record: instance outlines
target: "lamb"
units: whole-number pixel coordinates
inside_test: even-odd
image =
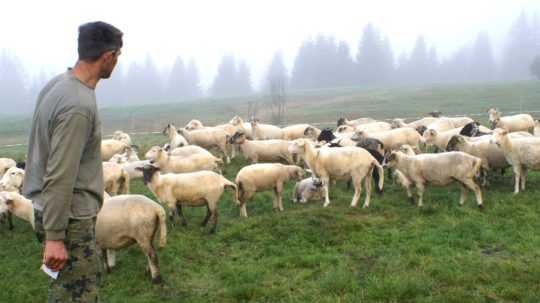
[[[166,212],[162,206],[150,199],[142,195],[119,195],[114,197],[105,199],[103,206],[97,216],[95,229],[96,235],[96,243],[99,248],[105,251],[103,255],[106,259],[104,263],[107,271],[115,266],[115,250],[129,247],[136,242],[148,259],[147,271],[149,269],[153,283],[162,283],[161,278],[158,257],[155,249],[153,245],[153,239],[159,227],[160,232],[159,241],[160,248],[165,247],[166,243],[167,230],[166,223]]]
[[[315,149],[312,143],[305,139],[298,139],[293,142],[289,148],[291,152],[300,154],[314,174],[322,180],[323,184],[325,199],[324,207],[328,206],[330,202],[328,194],[328,190],[330,178],[348,180],[352,178],[353,184],[355,189],[355,193],[352,199],[351,206],[355,208],[360,197],[362,186],[362,181],[365,180],[366,196],[363,207],[369,207],[371,192],[371,180],[373,169],[377,168],[380,177],[378,186],[382,192],[384,181],[384,172],[382,167],[374,157],[369,152],[362,148],[356,147],[341,147],[335,148],[323,147],[319,149]]]
[[[379,140],[383,144],[385,152],[399,149],[400,145],[407,144],[411,146],[416,149],[419,149],[420,144],[425,142],[424,138],[414,129],[410,128],[399,128],[386,131],[369,134],[364,131],[355,132],[355,136],[353,136],[353,140],[358,140],[368,138],[373,138]]]
[[[203,128],[204,127],[201,121],[196,119],[192,119],[194,120],[189,121],[184,128],[187,130],[191,130]]]
[[[255,119],[251,121],[251,126],[254,139],[259,140],[280,139],[284,139],[284,134],[282,129],[276,126],[268,124],[262,124],[256,119]]]
[[[113,196],[119,194],[129,194],[129,175],[126,170],[123,169],[122,165],[112,162],[103,162],[103,171],[104,191]]]
[[[13,192],[21,194],[25,174],[24,170],[17,167],[11,167],[5,173],[0,180],[0,191]],[[3,215],[0,215],[0,219],[2,220],[6,219],[8,223],[9,230],[13,230],[14,226],[13,225],[11,212],[7,212],[5,219]]]
[[[275,163],[265,163],[263,164],[253,164],[242,168],[238,173],[235,181],[238,186],[238,200],[240,204],[240,216],[247,217],[246,202],[257,192],[271,189],[275,192],[275,197],[273,203],[273,208],[283,212],[282,193],[284,184],[291,179],[297,180],[301,180],[304,174],[303,168],[295,165],[286,165]]]
[[[462,206],[466,198],[467,189],[473,190],[475,194],[478,206],[483,209],[482,193],[479,186],[475,183],[474,178],[480,174],[482,159],[460,152],[448,152],[436,154],[424,154],[412,156],[407,155],[399,151],[393,151],[387,159],[386,166],[397,169],[416,187],[418,196],[418,207],[423,206],[423,196],[427,183],[442,186],[449,184],[453,181],[458,181],[461,185],[461,195],[459,203]],[[408,193],[410,199],[414,202],[412,194]]]
[[[162,133],[169,138],[169,143],[172,148],[180,147],[189,145],[187,141],[182,135],[178,133],[176,127],[172,124],[169,123],[164,129]]]
[[[499,128],[505,129],[507,132],[524,131],[534,134],[535,122],[531,115],[527,114],[521,114],[501,117],[501,113],[497,112],[490,112],[490,116],[491,126],[492,129]]]
[[[310,177],[302,180],[296,183],[293,192],[293,197],[292,201],[295,203],[299,202],[301,203],[305,203],[311,200],[321,200],[324,198],[324,194],[321,180],[317,178]]]
[[[113,134],[113,135],[112,139],[121,141],[131,145],[132,143],[131,137],[126,133],[120,130],[116,130]]]
[[[185,137],[188,143],[202,147],[208,149],[215,147],[219,148],[225,156],[227,163],[230,163],[229,146],[228,142],[229,136],[227,132],[222,129],[216,128],[204,128],[202,129],[197,129],[190,131],[183,129],[179,130],[180,134]]]
[[[187,222],[182,212],[182,206],[200,207],[207,206],[207,214],[201,225],[206,226],[209,221],[213,221],[213,226],[210,230],[210,234],[216,232],[218,217],[218,208],[217,204],[225,188],[230,188],[234,189],[233,201],[238,204],[238,190],[236,185],[219,174],[209,171],[202,171],[189,173],[175,174],[159,174],[159,168],[152,165],[147,165],[142,168],[144,182],[162,204],[166,204],[171,211],[170,217],[173,224],[175,213],[181,217],[183,226],[187,226]]]
[[[347,118],[343,118],[343,117],[338,119],[337,124],[338,127],[342,125],[356,126],[369,123],[375,122],[377,121],[373,119],[368,117],[364,118],[360,118],[353,120],[348,120]]]
[[[525,190],[527,169],[540,170],[540,138],[536,137],[528,138],[518,138],[514,139],[509,136],[509,131],[502,129],[496,129],[490,142],[501,148],[507,161],[511,164],[515,175],[515,181],[514,192],[515,194],[519,193],[521,186],[521,190]]]
[[[284,161],[288,164],[294,164],[293,156],[288,149],[290,142],[283,140],[247,140],[246,135],[242,132],[237,132],[230,139],[230,143],[238,145],[245,158],[250,159],[254,163],[261,161]]]
[[[425,141],[428,145],[436,146],[438,150],[443,151],[445,150],[451,137],[460,133],[462,128],[456,128],[450,130],[442,131],[438,131],[434,129],[429,129],[424,132],[423,137]]]
[[[220,172],[219,164],[222,164],[222,160],[211,155],[201,154],[202,153],[193,154],[187,157],[177,156],[170,155],[158,146],[154,146],[146,153],[145,157],[152,163],[156,163],[163,172],[180,173],[184,173],[205,170]]]
[[[27,199],[19,193],[15,192],[1,191],[0,194],[0,215],[5,214],[12,214],[30,223],[33,229],[35,228],[34,221],[34,211],[32,201]],[[12,230],[14,226],[10,225],[10,230]]]
[[[409,123],[405,123],[403,119],[396,119],[392,120],[391,124],[392,128],[410,127],[411,128],[417,129],[418,127],[422,126],[426,127],[437,120],[439,118],[431,117],[425,117],[418,120]]]
[[[12,159],[8,158],[0,158],[0,178],[4,175],[7,170],[12,167],[16,167],[17,165],[16,161]]]
[[[127,151],[131,148],[130,144],[129,144],[125,142],[113,139],[109,139],[105,140],[102,140],[101,145],[101,150],[102,160],[104,161],[108,161],[114,156],[112,155],[125,153]]]

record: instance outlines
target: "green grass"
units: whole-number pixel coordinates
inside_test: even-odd
[[[184,212],[188,222],[187,228],[178,224],[169,230],[167,246],[158,252],[164,285],[152,285],[144,273],[146,259],[136,246],[118,252],[116,268],[105,277],[102,295],[108,302],[540,302],[540,206],[538,199],[540,192],[540,173],[530,173],[526,191],[517,195],[512,194],[513,184],[511,173],[503,177],[492,177],[490,186],[483,190],[486,208],[480,212],[471,193],[463,207],[458,206],[459,187],[428,187],[422,209],[410,204],[404,191],[387,180],[384,195],[373,194],[370,209],[348,207],[353,194],[342,182],[331,188],[331,205],[324,209],[319,201],[303,205],[290,203],[292,183],[286,185],[284,212],[273,212],[271,192],[259,193],[247,204],[249,218],[241,218],[228,190],[220,199],[218,229],[216,235],[208,235],[208,230],[199,226],[205,214],[204,208],[187,208]],[[9,232],[5,226],[0,226],[0,287],[0,302],[44,302],[46,295],[47,278],[40,270],[41,250],[28,224],[15,219],[15,231]],[[165,143],[165,137],[158,135],[134,135],[133,139],[143,154],[151,145]],[[246,161],[237,158],[225,168],[224,175],[231,181]],[[140,180],[131,183],[131,193],[142,193],[155,199]],[[21,157],[25,148],[0,149],[0,154]],[[475,112],[485,105],[473,103],[458,109],[464,112]],[[465,91],[488,91],[473,86],[455,90],[458,96]],[[435,89],[445,91],[446,99],[451,100],[452,87]],[[526,93],[534,96],[532,84]],[[412,95],[402,100],[420,100]],[[431,108],[431,104],[423,103],[422,108]],[[373,97],[378,91],[365,92]]]

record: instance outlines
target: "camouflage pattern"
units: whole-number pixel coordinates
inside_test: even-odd
[[[86,219],[80,220],[70,219],[66,236],[65,243],[69,258],[64,267],[60,272],[57,280],[51,279],[48,292],[48,303],[73,302],[100,302],[98,290],[101,278],[101,268],[100,256],[96,247],[95,238],[95,219]],[[37,239],[41,242],[45,239],[45,234],[43,228],[42,213],[35,210],[35,227]]]

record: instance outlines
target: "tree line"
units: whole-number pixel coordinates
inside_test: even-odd
[[[419,36],[410,52],[394,53],[390,39],[371,22],[365,26],[354,49],[345,41],[338,41],[332,36],[319,35],[308,38],[301,43],[290,72],[287,68],[281,52],[276,52],[268,66],[258,92],[267,92],[277,83],[293,90],[354,86],[414,85],[433,83],[512,80],[530,79],[534,75],[540,79],[540,21],[536,14],[531,17],[523,12],[516,19],[509,29],[501,56],[496,56],[488,32],[480,32],[473,41],[456,49],[452,54],[443,58],[439,56],[436,46],[428,42],[423,36]],[[139,103],[175,102],[198,98],[205,95],[216,96],[242,96],[257,93],[254,87],[249,67],[245,61],[229,53],[222,57],[213,81],[206,91],[201,87],[199,72],[195,60],[177,57],[168,71],[159,70],[149,55],[143,63],[132,62],[128,66],[120,63],[111,79],[100,84],[98,99],[102,105],[121,105]],[[0,52],[0,99],[6,112],[27,112],[32,110],[37,94],[52,75],[42,72],[31,78],[22,67],[20,59],[4,50]]]

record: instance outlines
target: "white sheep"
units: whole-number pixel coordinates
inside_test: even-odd
[[[370,123],[375,122],[377,121],[371,118],[367,117],[365,118],[360,118],[353,120],[349,120],[346,118],[342,118],[338,119],[337,126],[346,125],[352,126],[354,127],[358,125]]]
[[[0,179],[8,169],[17,165],[16,161],[10,158],[0,158]]]
[[[32,201],[26,198],[20,194],[16,192],[0,191],[0,215],[7,214],[5,213],[12,214],[30,223],[33,229],[35,228],[34,221],[34,211]],[[12,226],[9,228],[12,229]]]
[[[214,156],[200,153],[190,155],[186,157],[182,156],[176,156],[170,155],[159,146],[154,146],[146,153],[145,158],[152,163],[156,163],[160,168],[161,171],[175,173],[184,173],[205,170],[207,170],[219,172],[219,165],[222,164],[222,160]]]
[[[447,147],[448,143],[453,136],[459,134],[462,128],[455,128],[450,130],[442,131],[438,131],[434,129],[428,129],[424,132],[423,137],[427,145],[436,146],[439,151],[445,151]]]
[[[392,129],[392,125],[390,123],[384,122],[373,122],[371,123],[361,124],[356,126],[354,129],[355,132],[362,131],[364,131],[368,133],[373,133],[377,132],[388,131]]]
[[[515,178],[514,193],[517,194],[521,190],[525,189],[527,169],[540,170],[540,138],[536,137],[526,138],[512,138],[508,135],[508,131],[501,129],[495,129],[491,143],[495,144],[502,149],[506,159],[512,166],[514,172]]]
[[[540,120],[535,120],[534,136],[540,137]]]
[[[101,150],[102,160],[104,161],[108,161],[116,154],[121,154],[127,152],[131,147],[131,145],[125,142],[113,139],[105,139],[107,140],[102,140],[101,145]]]
[[[169,123],[164,129],[162,133],[169,138],[169,143],[172,149],[179,147],[185,146],[189,145],[187,141],[182,135],[178,133],[177,129],[174,125]]]
[[[302,180],[296,183],[293,190],[293,198],[292,200],[295,204],[296,202],[305,203],[311,200],[324,200],[324,193],[321,179],[310,177]]]
[[[21,193],[22,188],[25,175],[25,170],[15,167],[10,167],[0,179],[0,191],[5,191]]]
[[[194,120],[189,121],[184,128],[187,130],[191,130],[203,128],[204,127],[201,121],[196,119],[192,119]]]
[[[423,195],[427,184],[431,184],[441,186],[447,185],[457,180],[461,185],[461,195],[459,204],[462,206],[466,198],[467,188],[474,191],[479,208],[483,208],[482,194],[480,188],[474,181],[475,177],[479,176],[482,163],[481,159],[462,152],[448,152],[436,154],[425,154],[410,156],[398,151],[394,151],[389,156],[386,161],[385,165],[398,170],[416,187],[418,196],[418,206],[423,206]],[[412,195],[408,192],[409,198],[413,200]]]
[[[116,130],[113,134],[112,139],[121,141],[126,143],[130,145],[132,144],[132,141],[130,135],[120,130]]]
[[[283,139],[286,140],[293,140],[306,137],[305,133],[308,128],[314,129],[313,128],[313,127],[308,124],[295,124],[282,128],[283,135]]]
[[[227,132],[222,129],[218,128],[209,127],[207,128],[197,129],[190,131],[183,129],[179,130],[180,134],[191,144],[196,145],[208,149],[215,147],[221,150],[221,151],[225,156],[227,163],[230,163],[230,152],[229,154],[230,145],[228,144],[228,140],[230,137]]]
[[[284,134],[282,129],[276,126],[268,124],[259,123],[259,121],[254,118],[251,122],[251,126],[254,139],[259,140],[280,139],[284,139]]]
[[[172,150],[171,151],[170,146],[169,144],[165,144],[162,149],[170,154],[170,155],[175,156],[187,157],[196,154],[204,154],[209,156],[213,156],[209,151],[199,146],[195,145],[190,145],[176,148]]]
[[[405,123],[404,119],[399,119],[397,118],[392,120],[391,124],[393,129],[394,128],[409,127],[415,129],[422,126],[427,128],[431,123],[435,122],[438,118],[432,117],[425,117],[418,120],[413,121],[409,123]]]
[[[217,204],[223,192],[226,187],[234,189],[233,199],[238,205],[238,192],[236,184],[228,180],[221,175],[210,171],[202,171],[189,173],[175,174],[159,174],[159,168],[152,165],[147,165],[142,168],[144,182],[162,204],[167,205],[171,211],[171,222],[174,222],[174,217],[176,213],[181,217],[183,226],[188,224],[182,212],[182,206],[199,207],[207,206],[207,214],[201,225],[206,226],[209,221],[213,221],[213,226],[209,233],[215,233],[218,219],[218,208]]]
[[[308,126],[304,131],[304,137],[310,139],[314,141],[317,141],[318,138],[321,133],[321,129],[317,128],[313,126]]]
[[[148,267],[153,283],[159,283],[162,281],[160,273],[159,263],[157,254],[153,244],[154,237],[158,230],[160,230],[159,245],[162,249],[166,244],[167,229],[166,224],[166,213],[162,206],[148,198],[142,195],[119,195],[111,198],[107,196],[104,201],[103,206],[97,216],[95,229],[96,237],[96,243],[99,248],[107,252],[103,254],[106,259],[104,263],[108,272],[115,264],[115,250],[125,248],[137,243],[147,258],[148,262]]]
[[[361,194],[363,180],[365,181],[366,193],[366,197],[363,207],[369,207],[371,192],[371,181],[372,173],[374,168],[378,169],[380,177],[378,186],[382,191],[384,182],[384,173],[383,169],[377,161],[369,152],[362,148],[356,147],[337,147],[333,148],[327,147],[316,149],[310,141],[305,139],[297,139],[290,145],[290,151],[301,155],[313,173],[322,180],[324,189],[325,197],[324,207],[328,206],[330,202],[328,194],[329,182],[331,178],[336,180],[340,179],[347,180],[352,179],[353,184],[355,189],[355,193],[352,199],[351,207],[356,207]]]
[[[504,129],[508,132],[525,131],[534,134],[535,124],[534,120],[531,115],[527,114],[520,114],[508,116],[501,117],[499,112],[495,112],[497,113],[492,113],[494,118],[491,122],[492,124],[492,128],[499,128]],[[490,120],[492,118],[490,113]]]
[[[104,191],[113,196],[119,194],[129,194],[129,183],[130,181],[128,172],[121,166],[123,165],[113,162],[103,162],[103,171]]]
[[[268,190],[273,190],[275,194],[273,202],[273,208],[283,211],[282,192],[284,188],[284,184],[291,179],[297,180],[301,180],[304,174],[303,168],[295,165],[285,165],[277,163],[263,163],[261,164],[254,164],[243,167],[237,174],[235,181],[238,187],[238,200],[240,204],[240,216],[247,217],[246,202],[257,192]]]
[[[364,131],[360,131],[356,132],[352,139],[355,140],[370,138],[376,139],[382,142],[386,152],[399,149],[401,145],[407,144],[418,150],[420,149],[420,144],[425,142],[424,138],[414,129],[410,128],[398,128],[387,131],[384,131],[372,133],[368,133]]]
[[[288,149],[290,142],[285,140],[248,140],[243,132],[237,132],[230,140],[231,145],[232,144],[238,145],[241,152],[245,158],[250,159],[254,163],[261,161],[284,161],[289,164],[293,164],[293,156]]]

